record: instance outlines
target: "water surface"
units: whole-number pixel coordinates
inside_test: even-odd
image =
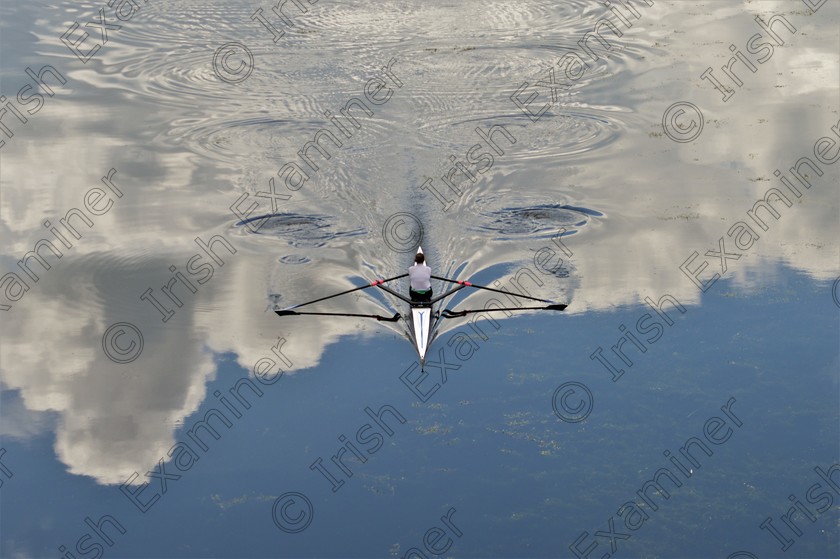
[[[106,3],[6,3],[0,6],[0,90],[27,121],[3,112],[0,157],[3,288],[2,421],[0,556],[21,557],[375,557],[407,555],[435,525],[452,540],[445,557],[568,557],[596,541],[591,557],[727,557],[741,550],[757,557],[834,557],[840,553],[839,492],[806,496],[823,471],[838,463],[838,171],[828,139],[838,137],[838,6],[789,1],[632,3],[566,2],[316,2],[304,12],[286,2],[290,27],[259,2],[171,2],[151,0],[117,28],[88,25],[102,7],[110,25],[119,22]],[[570,304],[563,314],[527,313],[471,325],[466,319],[445,321],[429,358],[449,365],[429,368],[421,397],[406,385],[420,373],[403,325],[353,319],[280,318],[270,311],[403,273],[420,241],[436,273]],[[693,473],[655,497],[656,511],[635,493],[651,479],[692,436],[705,440],[713,455],[694,449]],[[403,310],[395,298],[368,290],[327,302],[320,311],[389,314]],[[16,96],[45,65],[53,68],[37,112]],[[89,35],[79,56],[102,44],[85,63],[59,39],[75,20]],[[593,405],[585,419],[566,415],[557,390],[577,386],[566,402],[579,404],[586,385]],[[60,260],[41,245],[49,270],[28,259],[35,280],[17,265],[43,238],[62,252]],[[358,431],[385,405],[396,411],[374,441]],[[704,438],[704,425],[715,416],[728,421],[730,436],[718,446]],[[481,308],[496,295],[462,291],[449,308]],[[758,213],[766,229],[747,215],[772,187],[789,197]],[[578,41],[609,20],[621,36],[600,27],[610,49],[590,38],[591,57]],[[747,44],[772,17],[780,45]],[[369,79],[379,79],[391,96],[377,105],[364,96]],[[783,524],[793,495],[813,517],[794,516],[799,533]],[[348,440],[362,449],[364,462],[344,446],[345,474],[331,459]],[[321,139],[329,159],[305,147],[323,129],[342,144]],[[110,544],[85,523],[108,515],[120,524],[104,528]],[[260,384],[253,371],[270,362],[284,373]],[[662,317],[649,307],[665,296],[681,304]],[[703,129],[692,137],[689,126],[692,106],[703,114]],[[618,510],[634,499],[642,512],[628,522]],[[747,60],[732,65],[740,86],[721,69],[737,52]],[[807,187],[788,170],[806,156],[818,167],[798,167]],[[727,100],[703,74],[708,69],[731,93]],[[191,430],[208,417],[220,436]],[[670,106],[684,102],[682,115],[662,125]],[[353,98],[367,100],[370,115],[357,107],[340,113]],[[738,221],[751,225],[751,238],[731,233]],[[86,214],[68,218],[79,239],[59,222],[75,209]],[[624,539],[603,538],[611,520]],[[777,169],[800,192],[798,197],[773,174]],[[276,34],[252,18],[259,8]],[[221,46],[238,44],[223,65]],[[781,536],[759,527],[769,517]],[[319,457],[335,481],[316,471]],[[586,68],[563,65],[576,54]]]

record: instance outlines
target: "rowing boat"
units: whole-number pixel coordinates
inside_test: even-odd
[[[410,331],[420,360],[421,366],[424,364],[426,352],[432,340],[433,333],[432,328],[432,318],[433,308],[431,302],[420,302],[410,301],[411,319],[411,327]],[[422,247],[418,247],[417,254],[423,254]]]
[[[427,353],[436,336],[441,320],[462,317],[474,313],[502,311],[545,310],[564,311],[568,305],[548,300],[474,284],[468,281],[456,280],[432,275],[433,279],[456,285],[439,296],[423,302],[415,301],[391,288],[386,284],[408,277],[407,273],[395,277],[374,281],[369,284],[282,309],[275,309],[276,314],[283,317],[307,315],[373,318],[378,321],[395,322],[405,318],[407,336],[413,343],[423,370]],[[399,312],[390,317],[374,314],[319,312],[302,312],[294,309],[372,287],[378,288],[396,297],[407,304],[409,312],[404,318]],[[545,303],[545,306],[516,307],[497,306],[490,308],[455,310],[436,308],[438,304],[464,288],[471,288],[501,293],[509,297],[513,297]],[[417,254],[423,254],[422,247],[418,247]]]

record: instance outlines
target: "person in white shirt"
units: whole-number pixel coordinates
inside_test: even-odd
[[[409,293],[412,301],[421,302],[430,301],[432,297],[431,278],[432,271],[430,267],[425,264],[425,259],[422,252],[418,252],[415,257],[415,264],[408,268],[410,280],[410,286]]]

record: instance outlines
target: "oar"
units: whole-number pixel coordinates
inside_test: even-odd
[[[468,286],[464,284],[461,284],[447,292],[434,298],[427,302],[428,305],[431,305],[441,300],[445,299],[456,292]]]
[[[560,304],[550,300],[541,299],[508,291],[477,285],[467,281],[455,280],[432,275],[431,277],[435,279],[478,289],[486,290],[516,297],[547,303],[551,306],[555,306]],[[561,310],[565,309],[567,305],[561,305],[563,309],[550,309],[553,310]]]
[[[441,316],[444,318],[450,318],[463,317],[470,313],[502,311],[542,310],[549,310],[562,311],[566,309],[568,305],[562,304],[552,304],[542,307],[495,308],[479,309],[474,309],[458,311],[452,311],[448,309],[441,310]]]
[[[286,309],[288,310],[275,310],[275,313],[281,316],[313,315],[326,316],[360,317],[369,318],[374,318],[379,321],[395,322],[398,321],[401,317],[400,313],[396,313],[393,317],[385,317],[380,315],[366,314],[342,313],[316,312],[299,312]]]
[[[275,311],[279,314],[282,312],[287,311],[311,304],[329,299],[343,295],[381,285],[381,284],[406,277],[410,274],[406,273],[395,277],[381,280],[377,280],[367,285],[351,289],[311,301],[288,307],[282,311]],[[359,315],[362,316],[375,316],[373,315]],[[307,314],[305,313],[296,313],[299,314]]]

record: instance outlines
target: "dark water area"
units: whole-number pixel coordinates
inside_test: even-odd
[[[154,557],[346,557],[827,558],[840,556],[840,172],[840,35],[837,3],[810,1],[337,2],[190,2],[128,0],[114,3],[0,3],[0,310],[0,556],[13,558]],[[441,320],[422,370],[405,323],[343,317],[277,316],[274,311],[405,273],[419,244],[435,274],[569,305],[565,310],[482,313]],[[408,310],[396,296],[372,287],[312,305],[311,311],[391,316]],[[524,304],[503,294],[464,288],[439,308],[455,311]],[[436,295],[452,286],[435,279]]]

